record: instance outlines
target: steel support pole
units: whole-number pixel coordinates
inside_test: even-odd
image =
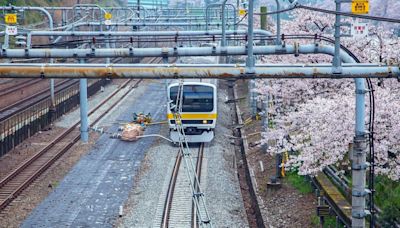
[[[254,73],[254,66],[255,62],[254,61],[253,42],[254,33],[253,32],[254,22],[253,18],[254,14],[254,0],[249,0],[248,19],[248,30],[247,34],[248,34],[247,50],[246,69],[246,73]]]
[[[267,6],[261,6],[260,9],[260,14],[261,12],[260,19],[260,28],[261,30],[265,30],[266,32],[267,28],[267,14],[266,16],[267,10]],[[261,39],[260,43],[261,45],[265,45],[268,43],[263,39]]]
[[[365,80],[361,78],[355,78],[356,90],[356,104],[355,117],[356,119],[354,145],[354,149],[352,155],[352,228],[365,228],[365,217],[370,213],[366,209],[366,197],[369,193],[366,189],[366,172],[367,168],[366,157],[366,144],[367,142],[365,128],[365,95],[366,91],[365,86]],[[342,61],[340,53],[340,24],[341,26],[340,14],[336,14],[335,19],[335,47],[333,61],[333,73],[339,74],[342,73]],[[335,0],[336,8],[336,12],[341,12],[341,2],[351,2],[347,0]]]
[[[10,39],[8,34],[4,33],[4,43],[2,47],[2,48],[7,49],[9,48],[9,43]]]
[[[277,13],[276,16],[277,23],[276,40],[276,45],[281,45],[281,36],[280,38],[281,30],[281,26],[280,13]],[[277,7],[277,11],[280,11],[280,5],[279,0],[275,0],[276,2]]]
[[[221,46],[224,47],[226,46],[226,17],[225,13],[226,15],[225,9],[227,0],[224,0],[222,6],[222,33]]]
[[[169,81],[168,79],[164,79],[165,85],[166,96],[168,99],[169,94],[168,93],[168,85]],[[168,64],[169,62],[168,57],[163,57],[163,62],[164,64]]]
[[[260,29],[263,30],[267,30],[267,14],[266,16],[267,10],[267,6],[261,6],[260,9],[261,16],[260,17]]]
[[[267,93],[262,101],[263,118],[262,119],[263,132],[267,133],[268,132],[269,122],[268,110],[269,106],[269,94]],[[267,10],[267,6],[261,6],[260,9],[260,13],[262,14],[260,17],[260,29],[263,30],[267,30],[267,14],[266,16]],[[266,153],[267,153],[268,147],[268,142],[264,144],[263,143],[262,150]],[[266,44],[264,40],[263,41],[262,39],[261,44],[264,45]],[[269,83],[266,85],[269,86]]]
[[[253,40],[254,14],[254,0],[249,0],[248,17],[248,37],[247,50],[246,71],[247,74],[252,74],[256,73],[254,68],[255,62],[253,50]],[[256,115],[257,111],[256,102],[256,96],[257,96],[255,91],[255,81],[251,80],[248,87],[249,93],[249,99],[251,110],[252,118],[254,119]]]
[[[53,31],[53,19],[51,14],[45,8],[39,7],[29,7],[9,6],[2,6],[1,5],[0,10],[20,10],[37,11],[43,13],[48,19],[49,27],[50,31]],[[55,105],[54,83],[54,79],[50,79],[50,85],[49,83],[50,89],[50,94],[51,104],[50,111],[54,111]],[[50,36],[49,39],[51,43],[53,39],[53,36]],[[53,59],[50,59],[50,63],[54,63]],[[8,46],[6,47],[2,47],[4,48],[8,48]],[[26,41],[30,43],[28,40]]]
[[[106,49],[109,49],[110,47],[110,41],[109,39],[106,43]],[[107,59],[106,57],[106,62],[107,64],[111,63],[111,59],[108,57]],[[110,31],[111,31],[111,26],[107,26],[107,30]]]
[[[88,119],[88,109],[87,90],[87,79],[80,79],[80,85],[79,83],[80,89],[80,108],[81,126],[80,124],[81,138],[82,142],[87,143],[89,138],[89,134],[88,132],[89,128]],[[79,62],[84,63],[83,59]]]
[[[263,112],[262,119],[262,132],[267,133],[268,133],[269,129],[269,113],[268,115],[269,107],[269,94],[266,94],[263,99],[262,102],[262,108]],[[264,145],[263,143],[262,150],[266,153],[267,153],[268,147],[268,143],[267,141]],[[269,86],[268,84],[267,86]]]
[[[50,112],[55,112],[55,105],[56,107],[55,100],[55,83],[54,79],[50,79],[50,93],[51,103]],[[50,62],[51,64],[54,63],[54,59],[52,58],[50,58]],[[54,37],[50,37],[50,44],[51,42],[53,38]]]
[[[367,139],[366,141],[365,122],[365,80],[359,78],[355,79],[356,85],[356,123],[355,130],[354,147],[352,155],[352,228],[365,228],[365,217],[369,214],[366,208],[366,196],[368,195],[368,191],[366,191],[366,171],[367,167],[366,158],[366,147]]]
[[[55,83],[54,79],[50,79],[50,93],[51,103],[51,107],[49,108],[54,109],[55,107],[55,90],[54,85],[55,87]]]
[[[334,73],[341,73],[341,64],[342,62],[340,56],[340,14],[336,14],[335,19],[335,25],[334,23],[335,28],[335,32],[334,36],[335,40],[335,53],[333,59],[333,64],[334,68],[333,69]],[[341,1],[343,0],[335,0],[336,8],[336,12],[340,12],[341,8]]]

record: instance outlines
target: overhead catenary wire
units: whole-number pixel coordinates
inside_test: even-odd
[[[288,8],[276,11],[269,12],[263,13],[254,13],[254,15],[272,15],[286,12],[291,11],[297,8],[297,5],[294,6],[289,8]]]
[[[298,4],[297,4],[292,7],[284,9],[277,11],[268,12],[264,13],[254,13],[254,15],[270,15],[287,12],[297,9],[303,9],[311,11],[319,12],[324,13],[349,17],[366,19],[370,20],[387,22],[394,23],[400,23],[400,19],[382,17],[376,16],[372,16],[359,14],[355,14],[347,12],[339,12],[332,10],[325,9],[314,7]]]
[[[239,24],[247,17],[248,13],[247,13],[244,15],[243,16],[240,20],[235,23],[235,25],[238,25]]]
[[[181,156],[182,156],[186,166],[186,173],[189,180],[190,185],[192,192],[192,201],[196,210],[196,214],[199,219],[198,223],[199,223],[201,227],[213,227],[212,223],[211,218],[207,209],[205,201],[205,196],[203,192],[200,187],[200,182],[196,174],[196,170],[191,155],[189,146],[184,129],[182,125],[182,121],[181,114],[183,110],[184,94],[184,87],[183,80],[180,80],[179,82],[177,94],[174,105],[173,110],[174,110],[173,114],[175,122],[175,126],[177,131],[179,135],[179,144]],[[203,207],[205,215],[202,215],[200,207]]]
[[[297,5],[296,8],[299,8],[313,11],[331,14],[344,16],[358,18],[366,19],[370,20],[387,22],[396,23],[400,23],[400,19],[388,18],[385,17],[371,16],[359,14],[355,14],[346,12],[337,12],[332,10],[328,10],[319,8],[301,5]]]

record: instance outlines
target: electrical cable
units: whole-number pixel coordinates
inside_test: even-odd
[[[291,11],[297,9],[303,9],[311,11],[319,12],[336,15],[340,15],[350,17],[359,18],[377,21],[381,21],[393,23],[400,23],[400,19],[388,18],[384,17],[372,16],[357,14],[350,13],[346,12],[337,12],[333,10],[330,10],[324,9],[298,4],[295,5],[295,6],[277,11],[262,13],[254,13],[254,15],[270,15]]]
[[[282,13],[294,10],[294,9],[298,8],[298,5],[296,5],[294,6],[286,9],[278,10],[280,11],[275,11],[263,13],[254,13],[254,15],[270,15]]]
[[[248,13],[246,13],[239,21],[234,24],[237,25],[240,23],[247,17]]]
[[[318,8],[308,6],[300,5],[295,5],[297,6],[292,9],[297,8],[299,8],[313,11],[320,12],[337,15],[341,15],[343,16],[359,18],[371,20],[388,22],[395,23],[400,23],[400,19],[387,18],[383,17],[372,16],[356,14],[344,12],[338,12],[331,10],[329,10]]]

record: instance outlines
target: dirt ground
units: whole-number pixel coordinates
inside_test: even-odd
[[[313,193],[305,194],[301,193],[291,185],[284,178],[281,182],[281,186],[275,189],[267,186],[267,183],[275,173],[275,158],[272,156],[262,151],[260,144],[261,135],[256,133],[261,131],[261,121],[252,121],[251,123],[242,128],[245,132],[249,142],[249,149],[247,158],[256,178],[257,186],[257,193],[261,198],[264,204],[262,210],[265,225],[268,227],[313,227],[312,218],[315,214],[316,202],[316,198]],[[250,117],[247,99],[239,99],[238,104],[242,112],[242,119],[245,120]],[[238,97],[243,98],[247,97],[247,83],[237,83],[238,87],[237,86]],[[264,170],[261,172],[260,161],[262,162]]]

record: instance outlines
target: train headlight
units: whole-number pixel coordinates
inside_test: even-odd
[[[207,120],[203,120],[203,124],[207,124],[209,122]]]

